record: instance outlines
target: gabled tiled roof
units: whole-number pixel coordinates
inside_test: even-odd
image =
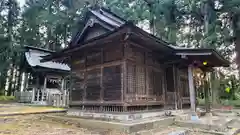
[[[220,55],[214,50],[212,49],[199,49],[189,48],[174,46],[155,36],[151,34],[146,32],[140,28],[139,28],[133,24],[116,15],[110,11],[104,8],[100,8],[94,9],[95,8],[90,8],[86,16],[85,21],[87,27],[85,27],[81,33],[81,34],[78,33],[74,39],[73,39],[76,44],[76,40],[80,40],[81,37],[84,33],[88,27],[87,22],[90,16],[91,15],[95,16],[98,20],[99,21],[109,26],[110,26],[109,32],[106,33],[94,38],[81,42],[75,46],[70,46],[67,48],[61,51],[62,52],[55,53],[51,56],[47,56],[43,59],[45,60],[49,60],[53,58],[61,57],[61,55],[74,51],[79,50],[87,46],[96,40],[97,41],[105,38],[110,35],[118,32],[127,27],[128,28],[132,29],[130,33],[134,35],[134,33],[141,36],[143,38],[148,41],[147,45],[151,45],[151,44],[155,46],[155,48],[164,48],[171,51],[171,52],[175,52],[176,54],[180,52],[187,52],[191,53],[196,51],[199,52],[210,51],[214,58],[215,57],[223,63],[225,63],[225,65],[229,65],[229,63]]]
[[[89,26],[88,25],[90,24],[88,24],[91,18],[92,17],[96,18],[99,22],[96,23],[98,23],[106,25],[108,27],[104,27],[109,31],[113,31],[115,29],[120,27],[126,23],[127,21],[111,12],[111,11],[105,8],[89,8],[85,16],[84,22],[85,24],[84,28],[78,32],[72,40],[70,44],[70,46],[73,45],[78,44],[79,41],[81,41],[83,36],[87,30]]]
[[[24,53],[24,55],[28,64],[32,67],[38,67],[54,69],[59,70],[70,71],[70,69],[68,65],[64,64],[51,61],[45,62],[41,62],[43,56],[46,56],[51,54],[53,52],[45,49],[44,49],[33,47],[26,46],[25,48],[28,50]]]
[[[90,12],[102,21],[104,21],[104,22],[109,24],[110,25],[111,25],[116,28],[117,28],[124,24],[126,21],[116,17],[117,16],[113,16],[112,13],[106,12],[105,10],[101,9],[96,10],[90,9],[89,10]]]

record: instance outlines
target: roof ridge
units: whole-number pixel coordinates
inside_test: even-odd
[[[128,21],[127,20],[119,16],[113,12],[111,11],[112,10],[104,7],[99,8],[102,9],[102,10],[111,14],[115,17],[119,19],[124,22]]]
[[[43,48],[36,47],[34,46],[24,45],[24,48],[34,49],[35,50],[47,52],[53,53],[57,51],[55,51],[50,50]]]
[[[112,17],[105,14],[104,12],[105,12],[107,11],[105,11],[101,9],[100,10],[100,14],[104,15],[105,16],[111,20],[116,22],[120,24],[123,22],[124,23],[127,21],[122,21],[119,17],[115,17],[120,20],[113,19],[115,18],[112,18],[116,16],[114,16]],[[108,13],[111,14],[108,12],[106,13]]]

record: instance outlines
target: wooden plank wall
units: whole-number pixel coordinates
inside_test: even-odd
[[[190,105],[190,95],[188,81],[188,73],[187,69],[183,69],[179,70],[179,94],[181,99],[180,100],[183,106],[184,105]]]
[[[85,51],[85,54],[81,56],[77,55],[73,58],[72,71],[73,76],[72,101],[78,101],[78,103],[82,103],[83,101],[86,103],[89,101],[94,101],[90,103],[101,103],[106,102],[110,103],[112,101],[122,102],[122,73],[123,75],[122,68],[122,57],[123,59],[122,45],[121,44],[115,45],[106,46],[103,48],[96,48]]]
[[[179,70],[179,75],[180,87],[179,85],[180,89],[180,93],[182,97],[190,97],[189,90],[188,82],[188,78],[187,69],[181,69],[183,70]]]
[[[141,101],[142,104],[152,104],[148,101],[155,102],[164,102],[164,89],[165,85],[162,84],[165,83],[164,78],[164,71],[160,64],[155,58],[155,56],[151,56],[152,52],[136,47],[135,47],[130,44],[126,48],[125,52],[127,61],[127,82],[126,97],[125,102],[131,102],[133,106],[135,101],[138,105]]]
[[[109,45],[102,48],[95,48],[92,50],[85,51],[84,55],[75,56],[73,59],[72,70],[72,75],[73,83],[71,96],[72,100],[79,104],[84,104],[86,103],[93,106],[93,108],[99,105],[103,110],[107,108],[111,110],[111,105],[117,107],[117,109],[127,111],[127,107],[142,106],[153,107],[151,106],[165,105],[168,101],[180,107],[181,105],[180,99],[184,96],[183,91],[188,88],[186,80],[184,77],[187,71],[174,68],[167,69],[158,62],[156,57],[153,52],[133,45],[130,43],[124,43],[126,44]],[[175,72],[168,73],[168,69]],[[131,108],[134,110],[141,109],[139,108]],[[168,90],[166,90],[168,81]],[[121,106],[125,103],[126,106]],[[173,97],[177,95],[177,98]]]

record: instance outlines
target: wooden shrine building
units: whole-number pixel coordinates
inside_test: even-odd
[[[185,105],[190,105],[190,100],[195,101],[193,81],[193,68],[199,68],[203,70],[218,66],[228,66],[229,62],[226,60],[214,50],[210,49],[191,49],[175,47],[152,35],[146,32],[132,23],[119,17],[107,9],[101,8],[91,8],[86,15],[85,20],[85,27],[77,33],[70,43],[69,47],[63,50],[44,57],[44,61],[52,60],[69,64],[71,68],[71,73],[72,79],[71,84],[70,103],[70,107],[76,107],[88,110],[115,111],[133,111],[159,109],[170,106],[174,109],[180,109]],[[206,61],[207,65],[201,64]],[[191,106],[194,108],[194,104]]]
[[[56,102],[61,102],[58,100],[63,100],[63,96],[66,100],[68,100],[67,96],[68,90],[67,86],[67,82],[70,70],[69,66],[65,64],[55,62],[51,61],[45,62],[39,62],[43,59],[42,57],[50,54],[54,52],[49,50],[34,47],[30,46],[24,46],[23,57],[21,60],[21,69],[23,70],[25,78],[23,82],[24,82],[22,90],[16,93],[16,97],[18,98],[19,102],[30,102],[36,104],[53,105],[56,103],[53,103],[56,98],[58,98]],[[65,104],[68,101],[64,101]]]

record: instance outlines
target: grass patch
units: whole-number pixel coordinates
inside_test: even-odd
[[[197,98],[198,105],[203,106],[205,105],[205,99]]]
[[[221,104],[226,106],[230,105],[228,106],[240,107],[240,100],[223,100],[222,99]]]
[[[13,96],[0,96],[0,102],[3,101],[3,102],[10,101],[15,101],[15,97]]]
[[[228,106],[239,107],[240,107],[240,100],[223,100],[223,99],[219,101],[221,102],[220,105]],[[198,101],[198,105],[203,106],[205,106],[205,99],[202,99],[198,98],[197,101]]]

